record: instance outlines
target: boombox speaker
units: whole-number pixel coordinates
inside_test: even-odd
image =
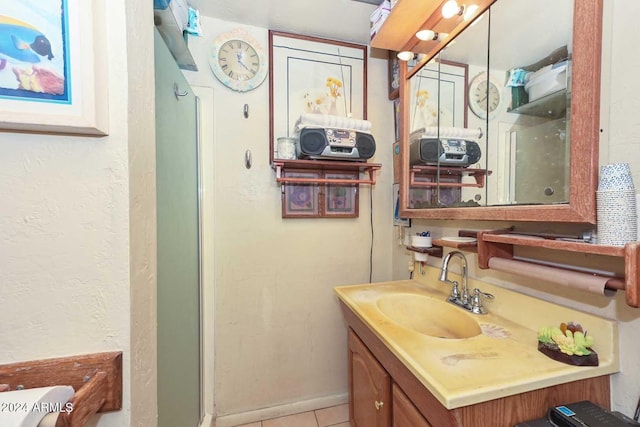
[[[443,166],[456,166],[467,167],[476,163],[481,159],[481,150],[479,145],[476,141],[447,138],[449,139],[441,139],[426,137],[422,137],[411,141],[410,146],[410,165],[424,164],[431,165],[439,164]]]
[[[376,147],[374,138],[371,134],[347,129],[336,129],[317,127],[305,127],[300,131],[297,147],[297,158],[322,159],[361,160],[366,160],[374,156]]]

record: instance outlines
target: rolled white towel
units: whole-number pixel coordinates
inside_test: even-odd
[[[481,128],[471,129],[472,128],[454,127],[437,127],[433,126],[431,127],[426,127],[423,132],[423,134],[428,136],[435,137],[439,135],[441,137],[445,137],[469,139],[479,139],[483,136]]]
[[[308,113],[307,113],[306,114],[302,114],[296,122],[294,132],[299,133],[302,128],[309,125],[332,128],[341,128],[357,130],[368,132],[370,132],[372,127],[371,121],[350,118],[341,116]]]

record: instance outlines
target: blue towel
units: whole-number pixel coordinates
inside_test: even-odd
[[[188,13],[188,23],[185,29],[186,32],[192,35],[198,36],[202,36],[202,30],[201,26],[200,21],[199,11],[190,7],[189,6]]]
[[[154,9],[159,9],[163,10],[167,8],[169,5],[171,0],[154,0]]]
[[[528,72],[523,69],[518,68],[510,70],[510,75],[506,86],[511,87],[518,87],[525,86],[526,78]]]

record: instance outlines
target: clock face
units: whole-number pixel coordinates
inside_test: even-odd
[[[231,79],[240,81],[249,80],[256,76],[260,69],[260,59],[255,49],[251,45],[244,41],[240,40],[231,40],[226,42],[220,47],[218,55],[218,63],[223,72]]]
[[[239,29],[221,35],[216,38],[213,45],[209,61],[213,74],[222,84],[235,91],[243,92],[255,89],[264,81],[267,73],[267,61],[265,53],[258,42],[243,30]]]
[[[488,114],[490,120],[495,115],[502,102],[502,90],[497,82],[488,78],[487,74],[483,72],[474,78],[469,89],[469,106],[476,116],[482,119],[486,118]]]
[[[480,108],[485,111],[492,112],[496,110],[499,104],[500,100],[500,96],[499,91],[495,84],[492,83],[485,80],[479,84],[476,90],[475,94],[476,100]]]

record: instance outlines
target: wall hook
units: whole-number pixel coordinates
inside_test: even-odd
[[[244,111],[243,109],[244,118],[248,118],[249,116],[249,106],[248,104],[244,104]]]
[[[174,88],[174,94],[177,100],[178,98],[178,101],[180,97],[183,97],[188,95],[190,91],[186,90],[182,92],[180,92],[179,88],[178,83],[174,83],[173,90]]]
[[[252,154],[250,150],[246,150],[245,155],[245,165],[246,169],[250,169],[252,166]]]

